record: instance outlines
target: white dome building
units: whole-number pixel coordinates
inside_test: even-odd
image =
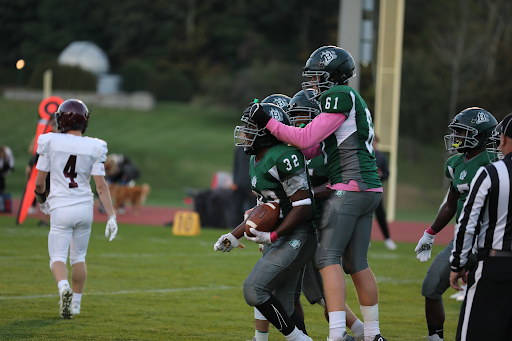
[[[119,92],[119,85],[122,78],[118,75],[107,74],[110,67],[108,58],[106,54],[102,49],[92,42],[86,41],[77,41],[73,42],[61,52],[58,58],[58,63],[62,65],[77,66],[98,76],[97,92],[104,94]]]
[[[85,70],[93,73],[97,75],[109,72],[109,62],[106,53],[94,43],[86,41],[75,41],[65,48],[58,57],[58,61],[60,65],[78,66]]]

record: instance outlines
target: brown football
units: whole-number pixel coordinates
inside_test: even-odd
[[[245,231],[248,236],[252,237],[254,235],[249,231],[251,227],[259,231],[268,232],[274,231],[277,226],[278,221],[280,214],[280,208],[278,204],[273,202],[265,203],[254,208],[245,222]]]

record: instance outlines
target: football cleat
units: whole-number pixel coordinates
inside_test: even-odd
[[[374,341],[388,341],[384,338],[379,334],[375,336]]]
[[[387,238],[389,239],[385,239],[384,243],[386,248],[390,250],[396,250],[397,248],[397,246],[391,238]]]
[[[354,341],[355,339],[350,334],[346,333],[345,333],[344,337],[339,341]],[[337,341],[333,339],[332,338],[331,340],[328,336],[327,341]]]
[[[440,338],[438,334],[435,334],[431,335],[426,337],[424,337],[428,339],[428,341],[444,341],[444,339]]]
[[[71,304],[73,293],[72,289],[68,287],[65,287],[60,293],[60,299],[59,303],[60,307],[59,312],[59,316],[64,319],[71,319],[73,314],[71,308]]]
[[[77,315],[80,314],[81,307],[81,303],[79,302],[72,302],[71,305],[71,310],[73,315]]]

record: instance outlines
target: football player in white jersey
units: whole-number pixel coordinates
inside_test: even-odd
[[[59,317],[68,319],[80,313],[81,299],[87,275],[85,260],[93,219],[93,195],[90,185],[91,174],[95,181],[98,195],[108,214],[108,220],[105,233],[111,242],[117,234],[117,224],[108,187],[105,180],[104,164],[107,152],[107,144],[103,140],[81,136],[86,131],[90,112],[82,101],[70,98],[62,103],[55,114],[59,133],[48,133],[39,136],[37,152],[40,156],[37,164],[38,174],[36,180],[35,194],[43,213],[50,216],[50,230],[48,238],[48,248],[50,259],[50,268],[59,288],[60,306]],[[72,272],[72,290],[68,281],[67,259],[68,251]],[[46,176],[50,171],[51,193],[45,193]]]

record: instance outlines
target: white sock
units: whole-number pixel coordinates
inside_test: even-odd
[[[258,341],[268,341],[269,332],[261,332],[257,330],[255,330],[255,340]]]
[[[376,335],[380,334],[378,308],[378,304],[371,306],[360,306],[361,312],[363,316],[364,324],[364,329],[365,341],[373,341]]]
[[[65,288],[69,288],[70,286],[68,280],[62,280],[58,282],[58,285],[59,293]]]
[[[289,334],[284,337],[289,341],[300,341],[302,340],[304,335],[302,331],[300,331],[296,326],[293,331]]]
[[[364,325],[362,321],[358,319],[357,319],[350,328],[350,330],[354,333],[356,337],[364,336]]]
[[[335,340],[343,338],[346,332],[346,311],[335,311],[328,313],[329,317],[329,338]]]
[[[78,294],[80,293],[73,293],[73,295],[72,302],[76,302],[80,303],[81,301],[82,293]]]

